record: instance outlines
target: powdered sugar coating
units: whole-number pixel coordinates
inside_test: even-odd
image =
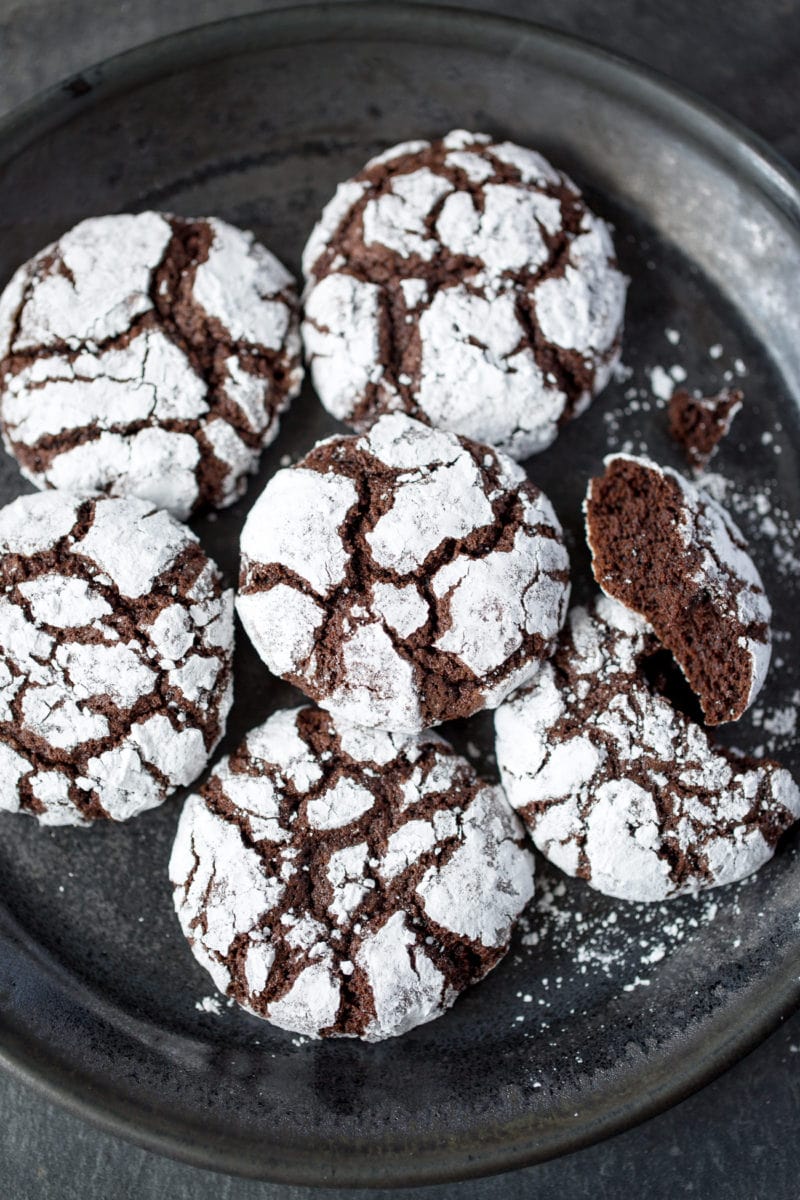
[[[716,639],[701,649],[703,633],[694,629],[692,653],[714,657],[721,642],[730,657],[734,646],[746,682],[724,711],[715,711],[716,696],[704,694],[703,686],[696,686],[708,723],[738,719],[757,696],[765,680],[771,656],[771,606],[744,537],[727,512],[710,496],[675,470],[658,465],[646,458],[614,453],[604,460],[607,474],[618,464],[632,464],[642,476],[671,484],[669,535],[677,540],[676,546],[664,544],[658,548],[680,605],[685,611],[694,603],[701,607]],[[616,574],[602,570],[602,530],[593,514],[593,499],[605,480],[590,480],[585,507],[587,515],[587,535],[597,581],[607,594],[630,604]],[[697,684],[684,648],[670,639],[674,630],[660,626],[664,616],[656,610],[666,601],[661,595],[655,605],[647,602],[637,610],[654,625],[658,635],[675,656],[691,684]],[[637,562],[642,560],[631,548],[632,560],[625,564],[625,576],[637,577]],[[643,548],[649,532],[643,524],[640,528]]]
[[[223,591],[217,567],[207,558],[193,534],[168,515],[143,501],[48,492],[20,498],[0,511],[0,810],[29,812],[45,825],[82,825],[101,818],[124,820],[160,803],[179,786],[187,786],[200,774],[223,733],[232,697],[233,604],[231,591]]]
[[[279,416],[299,390],[302,375],[294,283],[284,266],[250,234],[215,218],[188,220],[154,212],[86,219],[19,268],[0,299],[0,388],[3,440],[26,476],[40,488],[94,489],[113,495],[137,495],[184,518],[202,505],[226,506],[243,493],[246,475],[256,469],[260,450],[276,437]]]
[[[311,1036],[351,1036],[373,1042],[397,1035],[441,1015],[465,988],[483,977],[505,954],[516,918],[533,893],[533,858],[523,845],[523,830],[499,789],[477,779],[471,767],[434,734],[411,737],[334,725],[327,713],[309,708],[278,712],[248,736],[236,752],[221,762],[201,792],[188,798],[169,862],[177,914],[195,955],[222,990],[252,1012],[285,1029]]]
[[[508,692],[528,679],[551,650],[564,619],[568,597],[568,559],[554,509],[514,462],[491,449],[430,428],[400,413],[381,417],[365,437],[336,437],[320,443],[298,465],[276,473],[251,511],[242,534],[239,614],[258,652],[273,672],[289,679],[332,713],[355,724],[410,732],[499,703]]]
[[[617,268],[608,226],[587,209],[576,186],[534,151],[456,130],[440,141],[403,143],[372,159],[358,175],[340,186],[310,236],[302,260],[306,278],[304,342],[316,389],[329,412],[362,431],[381,413],[400,410],[429,423],[492,444],[519,459],[544,449],[555,439],[560,423],[584,410],[606,383],[618,357],[627,282]]]
[[[538,849],[566,873],[584,878],[596,889],[625,900],[654,901],[732,882],[751,874],[772,856],[778,837],[800,814],[800,791],[788,772],[773,762],[738,758],[711,743],[707,734],[654,690],[642,671],[643,660],[658,646],[645,622],[611,599],[602,596],[591,609],[573,608],[556,658],[546,664],[532,684],[501,707],[495,716],[498,765],[508,799],[524,820]]]

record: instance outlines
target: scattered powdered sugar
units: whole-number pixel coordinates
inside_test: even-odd
[[[679,361],[669,364],[647,365],[636,382],[634,369],[627,368],[622,374],[616,369],[613,376],[620,383],[632,381],[624,391],[622,401],[603,411],[607,449],[619,449],[625,453],[646,453],[648,449],[648,433],[652,436],[653,422],[658,420],[657,414],[667,407],[677,387],[685,383],[688,377],[687,369]],[[723,381],[728,384],[735,376],[743,376],[748,372],[744,362],[737,358],[731,370],[725,370],[722,374]],[[667,328],[664,332],[667,341],[675,347],[681,342],[682,335],[678,330]]]
[[[521,1018],[535,1025],[534,1035],[549,1031],[555,1021],[563,1019],[563,995],[574,997],[584,990],[588,1000],[601,986],[607,996],[609,987],[619,995],[654,985],[656,972],[662,972],[676,953],[704,937],[723,912],[733,924],[742,913],[741,894],[751,884],[752,877],[729,886],[722,901],[716,894],[706,892],[686,901],[646,904],[627,901],[619,907],[610,907],[608,900],[582,902],[576,888],[545,862],[538,871],[536,896],[519,920],[521,952],[515,957],[521,964],[529,955],[539,960],[543,954],[553,962],[551,972],[532,981],[528,990],[516,992]],[[729,948],[736,952],[742,939],[733,935]]]
[[[648,449],[647,429],[654,419],[653,415],[666,408],[674,388],[674,383],[664,368],[658,367],[650,371],[648,386],[639,386],[633,383],[624,390],[622,402],[611,408],[606,407],[602,415],[605,428],[605,441],[607,449],[631,454],[646,453]]]
[[[220,996],[216,995],[208,995],[195,1002],[195,1010],[216,1016],[222,1016],[222,1000]]]
[[[685,369],[680,364],[675,364],[668,368],[657,365],[650,370],[649,376],[652,395],[663,404],[669,401],[677,384],[682,383],[687,377]]]
[[[780,757],[795,746],[800,710],[800,689],[794,689],[784,702],[771,707],[760,705],[754,707],[749,714],[751,726],[765,735],[764,742],[753,750],[756,755],[770,754]]]

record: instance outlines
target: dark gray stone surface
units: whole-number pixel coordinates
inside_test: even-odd
[[[519,1197],[595,1197],[599,1200],[645,1195],[653,1199],[688,1196],[725,1200],[792,1200],[800,1194],[800,1156],[795,1125],[800,1114],[800,1014],[746,1060],[701,1093],[641,1127],[568,1158],[510,1175],[455,1187],[423,1189],[412,1195],[430,1200],[454,1196],[468,1200],[508,1200]],[[800,165],[800,135],[796,98],[800,92],[800,17],[795,0],[766,0],[758,5],[725,5],[709,0],[510,0],[491,5],[485,0],[474,5],[525,17],[581,35],[648,64],[698,92],[750,126],[796,165]],[[224,1178],[160,1158],[99,1132],[47,1104],[26,1087],[5,1076],[0,1077],[0,1177],[3,1195],[18,1200],[189,1200],[262,1200],[344,1196],[340,1193],[276,1187]],[[264,7],[242,0],[53,0],[0,0],[0,113],[44,87],[111,54],[190,25]]]

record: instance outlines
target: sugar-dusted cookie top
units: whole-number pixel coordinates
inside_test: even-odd
[[[302,377],[294,282],[282,264],[250,234],[216,218],[187,219],[155,212],[88,218],[20,267],[0,297],[0,423],[5,444],[27,478],[38,486],[139,496],[183,519],[200,507],[228,505],[244,491],[246,474],[256,469],[259,453],[277,434],[278,417],[298,391]]]
[[[381,413],[400,410],[428,423],[492,444],[520,459],[548,447],[565,421],[583,411],[605,385],[619,353],[626,289],[607,225],[590,211],[575,184],[534,151],[482,135],[456,130],[439,141],[410,141],[387,150],[336,191],[307,242],[303,262],[306,284],[303,337],[314,384],[326,409],[358,430],[366,429]]]
[[[47,825],[84,824],[103,817],[121,821],[161,803],[170,793],[197,778],[223,734],[232,694],[233,611],[231,593],[223,589],[219,572],[191,532],[166,513],[143,501],[48,492],[21,497],[0,511],[0,810],[28,812]]]
[[[568,558],[553,507],[513,461],[489,448],[423,425],[401,413],[382,417],[365,437],[337,436],[320,443],[295,466],[277,472],[255,504],[243,529],[238,612],[257,650],[272,671],[292,682],[335,715],[366,726],[411,732],[494,705],[529,677],[552,650],[569,601]]]
[[[800,791],[788,772],[776,763],[738,757],[711,742],[707,733],[654,688],[642,667],[659,645],[643,620],[607,597],[600,597],[591,609],[573,608],[554,659],[544,665],[532,684],[502,705],[495,716],[497,761],[507,796],[525,822],[538,849],[566,873],[579,876],[604,893],[627,900],[654,901],[735,881],[752,873],[772,856],[778,838],[800,815]]]
[[[434,734],[408,737],[334,724],[328,714],[311,708],[277,712],[219,764],[200,793],[188,798],[180,822],[169,868],[177,914],[194,953],[221,989],[249,1010],[283,1028],[311,1036],[356,1036],[372,1042],[402,1033],[442,1014],[465,988],[483,977],[506,952],[515,920],[533,892],[533,857],[524,845],[523,830],[499,788],[480,781],[466,761]]]

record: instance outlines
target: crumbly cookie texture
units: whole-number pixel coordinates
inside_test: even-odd
[[[605,385],[618,358],[627,282],[617,267],[608,226],[588,209],[577,187],[536,152],[480,134],[454,131],[441,140],[402,143],[369,162],[359,174],[338,188],[308,240],[302,261],[306,285],[303,332],[307,359],[319,397],[331,414],[362,431],[381,413],[400,410],[429,423],[499,447],[519,459],[550,446],[563,422],[583,411]]]
[[[426,426],[400,413],[382,417],[365,437],[339,436],[320,442],[301,462],[275,474],[251,511],[243,531],[238,610],[244,626],[265,663],[340,718],[370,727],[412,732],[498,704],[515,687],[526,681],[553,649],[569,603],[568,558],[552,505],[512,460],[490,448]]]
[[[712,744],[704,731],[653,689],[641,667],[658,645],[645,622],[614,601],[602,596],[591,610],[573,608],[558,651],[529,687],[503,705],[496,714],[498,764],[508,799],[524,820],[539,851],[568,874],[581,877],[598,890],[624,900],[655,901],[733,882],[751,874],[772,856],[778,838],[800,815],[800,791],[787,771],[774,762],[740,758]]]
[[[524,831],[499,788],[488,785],[442,740],[431,733],[410,738],[333,723],[324,711],[307,708],[277,712],[216,767],[205,787],[186,801],[169,865],[178,919],[198,961],[209,971],[218,987],[252,1012],[285,1029],[311,1036],[351,1036],[374,1042],[400,1034],[442,1014],[465,988],[485,976],[506,953],[515,919],[533,893],[533,858],[524,845]]]
[[[725,388],[715,395],[706,397],[692,394],[686,389],[676,389],[669,403],[668,412],[670,433],[682,448],[689,464],[696,472],[702,471],[715,453],[721,440],[729,431],[733,420],[742,407],[744,397],[741,390]]]
[[[587,535],[595,578],[604,592],[646,618],[666,649],[670,650],[701,703],[707,725],[737,720],[752,702],[765,680],[771,653],[771,608],[744,538],[726,512],[714,500],[678,473],[642,458],[614,454],[605,460],[606,472],[589,483],[585,505]]]
[[[83,825],[98,819],[124,820],[159,804],[178,787],[190,784],[204,768],[223,733],[232,697],[233,604],[231,591],[223,590],[219,572],[190,531],[145,501],[47,492],[22,497],[0,511],[0,810],[30,813],[45,825]]]
[[[276,437],[279,416],[299,390],[302,378],[296,296],[293,279],[280,262],[248,233],[215,218],[193,220],[153,212],[86,219],[18,269],[0,298],[0,424],[6,449],[15,456],[24,475],[37,486],[139,496],[183,519],[204,506],[226,507],[244,492],[246,474],[255,470],[260,451]]]

